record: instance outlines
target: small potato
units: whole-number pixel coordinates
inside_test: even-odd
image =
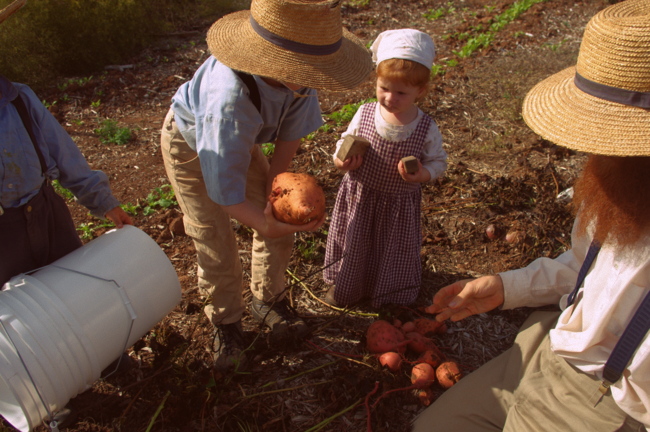
[[[459,381],[462,377],[458,364],[452,361],[446,361],[439,365],[436,369],[436,376],[441,386],[447,389],[451,387]]]

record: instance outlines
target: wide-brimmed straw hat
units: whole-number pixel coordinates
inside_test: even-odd
[[[230,68],[307,87],[340,91],[354,88],[368,77],[373,67],[369,51],[358,38],[342,27],[341,10],[341,0],[253,0],[249,10],[232,13],[223,17],[214,23],[208,32],[207,41],[211,54]]]
[[[0,24],[19,9],[26,4],[27,0],[16,0],[1,10],[0,11]]]
[[[576,67],[568,68],[540,82],[526,96],[523,103],[523,117],[531,129],[549,141],[575,150],[604,155],[619,156],[650,156],[650,0],[627,0],[605,8],[595,15],[587,24],[581,44]]]

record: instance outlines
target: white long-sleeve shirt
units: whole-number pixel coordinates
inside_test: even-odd
[[[634,246],[619,252],[604,244],[595,260],[573,305],[566,308],[568,294],[573,290],[581,266],[592,239],[588,236],[576,237],[575,228],[572,237],[572,248],[555,259],[543,258],[537,259],[525,268],[501,273],[505,291],[504,310],[524,306],[539,306],[558,303],[563,310],[556,326],[550,333],[551,350],[582,371],[602,378],[604,366],[617,342],[650,288],[650,236],[640,239]],[[612,396],[622,410],[645,425],[646,429],[650,431],[650,340],[647,334],[620,379],[611,386]]]

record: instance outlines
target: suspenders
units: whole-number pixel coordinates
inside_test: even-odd
[[[611,384],[619,380],[624,370],[627,365],[650,328],[650,292],[647,293],[643,301],[633,316],[630,322],[619,339],[606,363],[603,373],[603,381],[600,387],[600,392],[604,395]],[[587,273],[600,249],[600,245],[594,240],[590,246],[578,275],[577,282],[574,289],[570,294],[568,298],[568,305],[573,304],[576,295],[585,278]]]

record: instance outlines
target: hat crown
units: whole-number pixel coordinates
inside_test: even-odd
[[[577,62],[576,69],[580,75],[592,81],[609,86],[633,91],[650,92],[650,2],[646,0],[633,1],[628,0],[609,7],[594,16],[586,26]]]
[[[291,41],[314,46],[335,44],[342,39],[342,22],[340,10],[340,0],[253,0],[250,10],[252,17],[261,27],[277,36]]]

